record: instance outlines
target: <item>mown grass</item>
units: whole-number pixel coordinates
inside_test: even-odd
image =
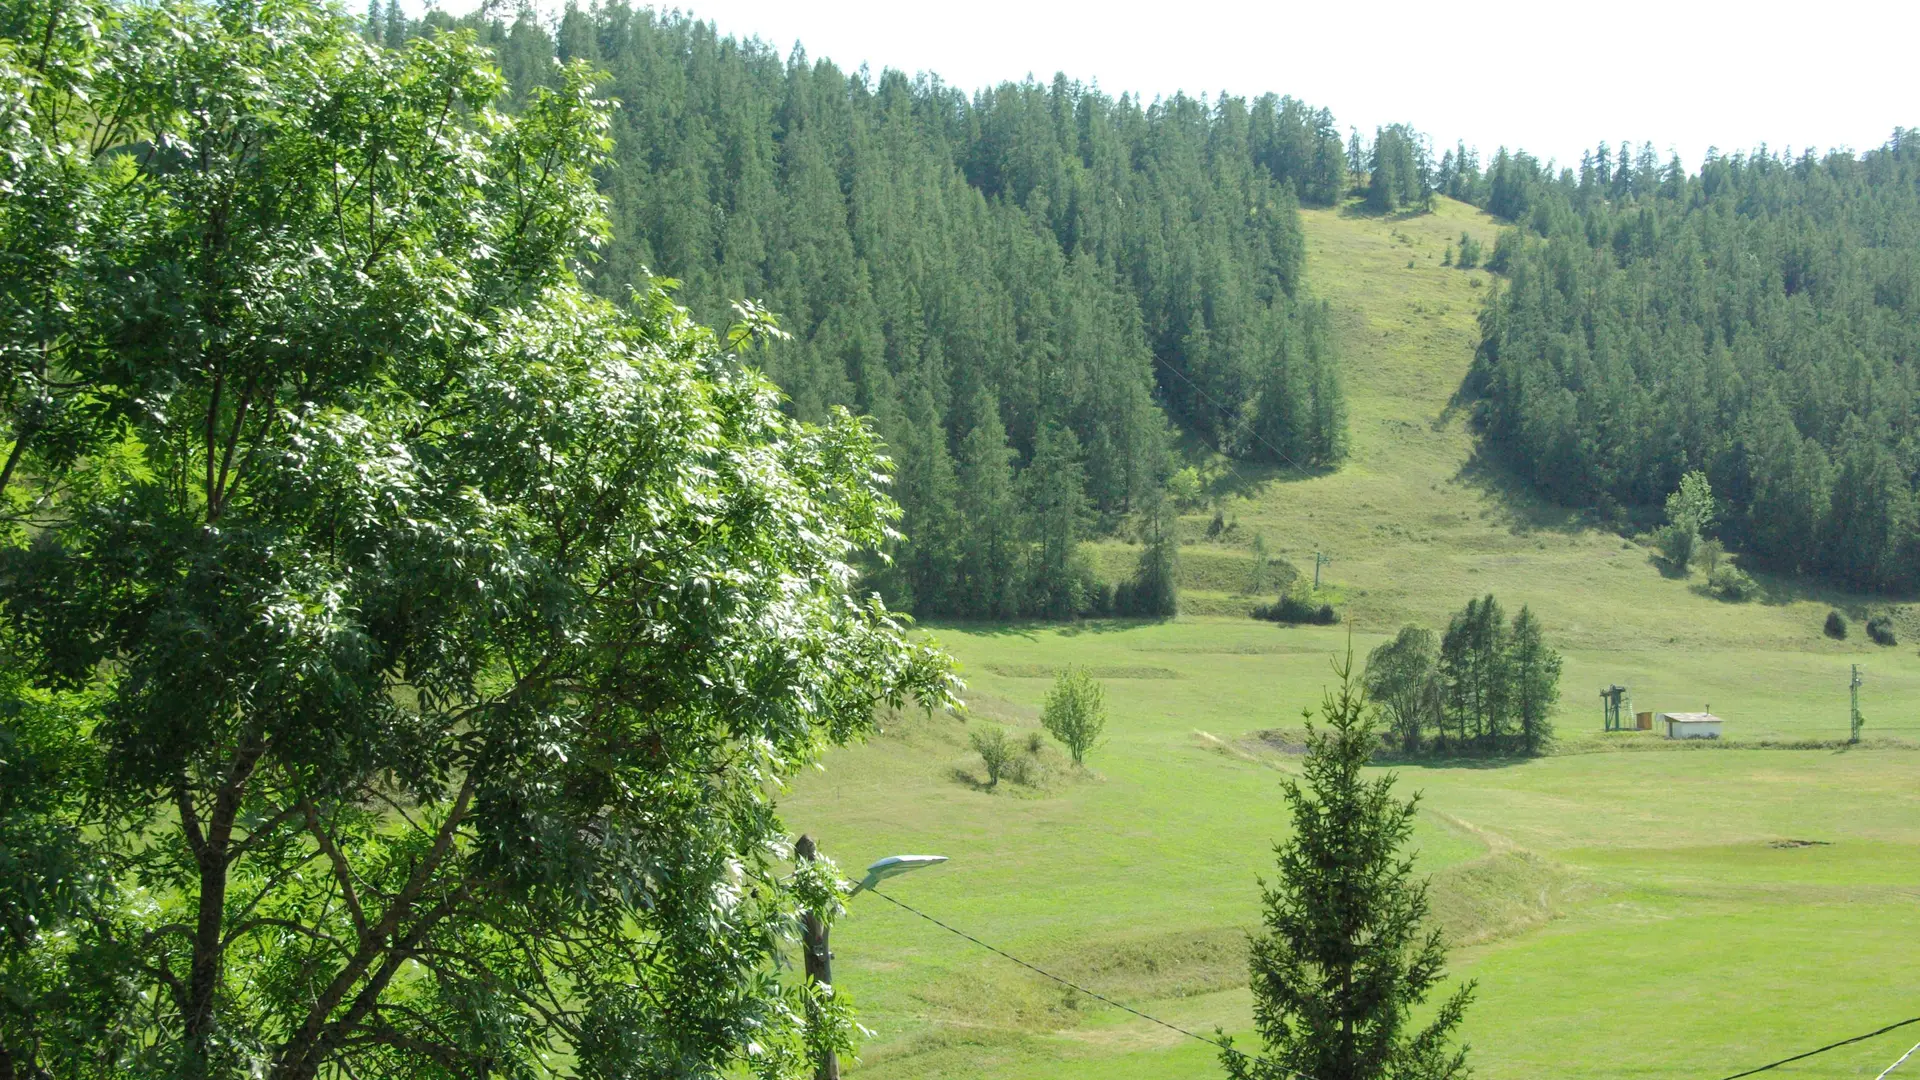
[[[959,718],[896,716],[870,745],[836,753],[790,792],[785,813],[851,869],[886,853],[935,850],[954,861],[885,886],[899,898],[1090,987],[1195,1031],[1249,1032],[1242,941],[1258,919],[1258,882],[1285,827],[1277,783],[1295,768],[1300,708],[1317,703],[1334,655],[1368,650],[1408,619],[1438,626],[1470,596],[1489,591],[1539,612],[1567,657],[1559,754],[1526,762],[1461,761],[1399,765],[1401,789],[1424,793],[1414,845],[1432,882],[1434,918],[1458,944],[1454,969],[1481,987],[1466,1030],[1481,1077],[1717,1076],[1920,1011],[1920,661],[1909,644],[1888,650],[1819,633],[1829,604],[1860,614],[1878,603],[1770,579],[1767,603],[1724,605],[1662,569],[1647,549],[1533,499],[1480,459],[1454,395],[1471,353],[1474,313],[1488,274],[1440,268],[1440,251],[1464,229],[1492,244],[1490,221],[1445,200],[1431,217],[1380,219],[1328,210],[1307,212],[1312,285],[1339,310],[1354,433],[1352,462],[1325,477],[1243,465],[1209,468],[1232,528],[1218,544],[1202,539],[1212,507],[1189,515],[1183,572],[1190,612],[1174,622],[932,628],[962,662],[974,714],[1029,731],[1054,671],[1086,664],[1105,682],[1112,724],[1087,773],[1058,772],[1037,789],[985,793],[962,779],[974,766]],[[882,1077],[1196,1077],[1219,1075],[1210,1047],[1073,994],[872,897],[859,897],[835,933],[836,972],[874,1030],[852,1075]],[[1343,628],[1284,628],[1243,617],[1254,532],[1310,575],[1312,550],[1329,551],[1328,584],[1352,622]],[[1727,718],[1727,745],[1681,749],[1644,733],[1601,734],[1597,687],[1626,682],[1639,709],[1711,709]],[[1826,1055],[1776,1076],[1873,1076],[1905,1047],[1881,1041]],[[1867,745],[1845,749],[1848,666],[1866,664]],[[1132,550],[1115,542],[1097,552],[1103,565],[1126,566]]]

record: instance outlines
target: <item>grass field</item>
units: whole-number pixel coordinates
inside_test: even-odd
[[[1223,542],[1187,546],[1183,577],[1191,613],[1162,624],[933,628],[963,665],[974,715],[1032,730],[1053,670],[1085,663],[1107,684],[1110,736],[1079,775],[1057,759],[1038,784],[982,791],[960,719],[902,715],[870,744],[835,753],[789,793],[785,814],[851,869],[885,853],[933,850],[954,861],[887,885],[889,894],[1098,991],[1194,1031],[1249,1032],[1243,934],[1258,921],[1258,883],[1285,823],[1276,783],[1295,768],[1294,739],[1257,733],[1296,728],[1349,641],[1360,655],[1409,619],[1437,627],[1471,595],[1492,591],[1512,610],[1530,604],[1566,655],[1560,753],[1520,764],[1450,763],[1399,768],[1401,788],[1424,793],[1416,843],[1459,974],[1480,984],[1466,1029],[1480,1077],[1719,1076],[1920,1012],[1920,664],[1913,650],[1825,639],[1819,625],[1831,605],[1860,618],[1879,604],[1768,578],[1765,602],[1725,605],[1663,569],[1645,548],[1517,491],[1476,449],[1454,395],[1471,355],[1474,315],[1488,275],[1440,267],[1443,246],[1465,229],[1491,244],[1493,225],[1472,209],[1444,201],[1433,215],[1390,220],[1333,210],[1306,212],[1312,286],[1338,309],[1352,415],[1352,462],[1324,477],[1209,462],[1231,529]],[[874,897],[859,897],[835,932],[836,972],[873,1032],[851,1074],[870,1077],[1196,1077],[1218,1075],[1210,1047],[1064,990]],[[1309,572],[1318,549],[1351,628],[1282,628],[1244,618],[1253,533]],[[1712,709],[1727,718],[1728,746],[1676,748],[1643,734],[1602,736],[1596,688],[1625,682],[1638,709]],[[1781,1076],[1873,1076],[1916,1038],[1903,1032],[1776,1071]],[[1864,664],[1868,743],[1848,750],[1765,747],[1845,737],[1849,664]],[[1197,538],[1211,510],[1186,522]]]

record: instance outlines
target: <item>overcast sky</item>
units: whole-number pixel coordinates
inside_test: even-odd
[[[843,67],[937,72],[948,84],[969,89],[1033,75],[1045,82],[1057,70],[1116,94],[1285,93],[1333,110],[1343,129],[1407,121],[1446,148],[1459,138],[1488,152],[1502,144],[1571,162],[1598,141],[1650,141],[1696,167],[1706,149],[1876,147],[1898,126],[1920,126],[1920,86],[1914,49],[1920,38],[1920,0],[1868,4],[1860,0],[1715,2],[1618,0],[1579,4],[1542,0],[1316,2],[1051,3],[1040,0],[980,0],[935,5],[867,0],[700,0],[687,10],[729,35],[758,37],[785,52],[798,40],[815,60],[827,56]],[[476,0],[440,0],[449,12],[469,10]],[[543,17],[559,11],[565,0],[539,0]]]

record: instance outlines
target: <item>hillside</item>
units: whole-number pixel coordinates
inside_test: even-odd
[[[1410,767],[1402,781],[1426,794],[1417,845],[1434,882],[1436,914],[1462,948],[1455,969],[1482,982],[1466,1031],[1483,1078],[1714,1074],[1900,1016],[1916,994],[1913,915],[1920,800],[1910,784],[1920,723],[1899,714],[1920,688],[1913,650],[1828,641],[1818,629],[1830,603],[1862,614],[1867,603],[1768,579],[1768,601],[1728,606],[1663,573],[1647,549],[1532,500],[1474,457],[1474,438],[1453,395],[1468,368],[1486,272],[1442,268],[1444,248],[1464,230],[1491,241],[1494,221],[1445,199],[1433,215],[1381,218],[1345,209],[1305,210],[1309,285],[1333,303],[1351,413],[1352,461],[1326,476],[1211,462],[1233,530],[1220,544],[1200,540],[1212,511],[1187,516],[1183,571],[1191,613],[1171,622],[933,628],[963,664],[976,715],[1031,730],[1052,671],[1081,662],[1106,681],[1114,722],[1087,778],[1061,771],[1039,787],[980,792],[959,721],[903,716],[871,745],[836,753],[785,800],[785,816],[850,867],[896,851],[940,851],[954,862],[888,887],[911,905],[1195,1032],[1247,1030],[1242,940],[1283,814],[1273,784],[1291,766],[1286,737],[1258,738],[1317,703],[1343,630],[1280,628],[1241,616],[1253,533],[1309,572],[1316,547],[1334,557],[1326,577],[1347,606],[1360,654],[1409,618],[1435,626],[1475,592],[1533,606],[1567,654],[1559,756],[1501,767]],[[835,937],[838,971],[874,1032],[856,1076],[1172,1077],[1217,1075],[1208,1046],[1068,993],[874,898],[857,898]],[[1844,734],[1848,665],[1866,663],[1870,748],[1854,752],[1722,749],[1684,753],[1578,753],[1607,748],[1665,749],[1643,736],[1602,740],[1591,686],[1624,681],[1640,708],[1712,707],[1729,718],[1732,739],[1833,738]],[[1853,1075],[1882,1056],[1873,1045],[1824,1059],[1822,1075]],[[1102,561],[1131,558],[1115,543]],[[1774,847],[1793,838],[1827,846]]]

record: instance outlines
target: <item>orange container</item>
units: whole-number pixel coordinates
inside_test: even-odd
[[[1636,714],[1636,726],[1637,730],[1652,730],[1653,726],[1653,713],[1649,711],[1647,712],[1640,712]]]

